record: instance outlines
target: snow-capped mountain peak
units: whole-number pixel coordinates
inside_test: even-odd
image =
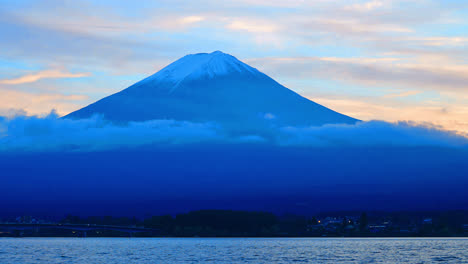
[[[176,61],[170,64],[155,74],[144,80],[147,81],[170,81],[176,83],[186,79],[209,78],[213,78],[216,76],[221,76],[234,73],[257,74],[261,74],[258,70],[240,61],[233,56],[219,51],[215,51],[211,53],[200,53],[187,55]]]

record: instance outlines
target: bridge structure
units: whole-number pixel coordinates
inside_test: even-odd
[[[56,229],[76,231],[81,233],[83,237],[87,237],[87,232],[92,231],[106,231],[104,230],[116,231],[126,233],[131,237],[136,233],[145,233],[153,235],[158,234],[160,230],[156,229],[140,227],[128,226],[105,225],[89,224],[72,224],[50,223],[0,223],[0,230],[6,233],[21,233],[26,231],[30,231],[34,234],[39,234],[41,229]]]

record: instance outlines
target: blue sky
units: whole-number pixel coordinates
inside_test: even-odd
[[[388,121],[407,120],[418,122],[430,122],[452,130],[468,133],[468,1],[431,1],[427,0],[401,1],[394,0],[348,1],[251,0],[229,1],[203,0],[199,1],[13,1],[0,0],[0,105],[0,116],[20,112],[32,115],[48,113],[53,107],[60,114],[66,114],[105,96],[123,89],[186,54],[219,50],[231,54],[264,72],[284,85],[319,103],[351,116],[365,120],[379,119]]]

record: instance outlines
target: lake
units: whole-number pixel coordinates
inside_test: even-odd
[[[4,264],[9,263],[290,263],[294,262],[325,263],[441,263],[468,263],[468,239],[434,238],[0,238],[0,263]]]

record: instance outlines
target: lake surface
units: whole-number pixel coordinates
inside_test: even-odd
[[[295,262],[326,263],[468,263],[468,239],[418,238],[401,239],[345,238],[0,238],[0,263],[4,264],[9,263],[290,263]]]

